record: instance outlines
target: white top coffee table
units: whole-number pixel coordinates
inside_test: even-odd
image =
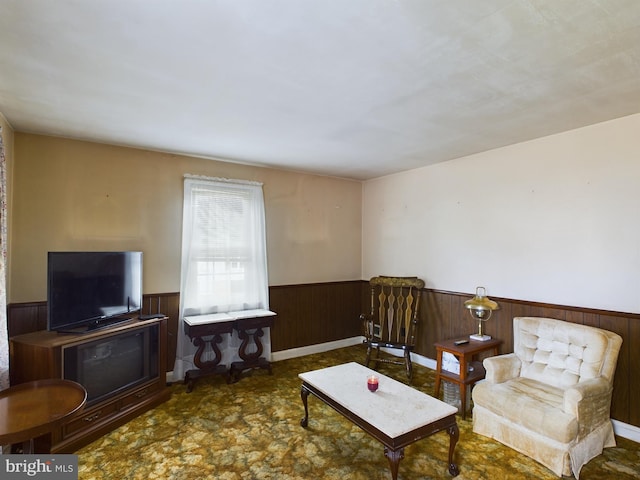
[[[305,417],[300,421],[303,427],[308,426],[308,409],[307,398],[310,393],[323,401],[379,441],[385,446],[384,452],[389,461],[393,480],[397,478],[399,462],[404,456],[404,447],[412,443],[442,430],[446,430],[450,437],[448,468],[450,474],[456,476],[459,472],[457,465],[453,461],[454,449],[459,437],[459,432],[455,417],[456,408],[391,378],[380,374],[355,362],[299,374],[302,381],[301,396],[305,411]],[[375,374],[379,380],[379,389],[375,392],[370,392],[367,387],[367,378]]]

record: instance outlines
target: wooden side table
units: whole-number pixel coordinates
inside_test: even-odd
[[[444,341],[435,343],[437,354],[437,362],[435,382],[435,398],[439,398],[441,382],[443,379],[459,385],[462,417],[466,420],[467,385],[471,386],[485,377],[486,372],[481,361],[477,360],[477,356],[481,353],[490,352],[494,355],[498,355],[500,346],[502,341],[497,339],[493,339],[486,341],[478,341],[469,339],[467,344],[455,345],[455,342],[463,339],[451,339]],[[443,352],[447,352],[453,355],[458,359],[460,367],[460,373],[456,374],[443,369],[442,360]],[[469,366],[473,367],[473,371],[469,371]]]
[[[74,415],[80,413],[84,408],[87,396],[86,390],[78,383],[61,379],[47,379],[29,382],[16,385],[0,392],[0,445],[17,444],[21,443],[25,454],[51,453],[51,432]]]

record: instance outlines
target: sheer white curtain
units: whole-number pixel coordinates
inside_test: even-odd
[[[262,183],[191,176],[185,176],[184,189],[182,249],[179,332],[174,378],[182,378],[185,372],[191,368],[195,349],[190,340],[184,333],[183,317],[187,316],[252,309],[269,309],[264,203]]]
[[[2,132],[2,127],[0,127],[0,390],[9,387],[9,365],[8,342],[8,329],[6,311],[6,270],[7,248],[7,219],[6,190],[7,186],[6,181],[6,161],[4,151]]]

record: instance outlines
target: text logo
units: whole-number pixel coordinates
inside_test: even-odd
[[[78,459],[77,455],[0,455],[0,480],[37,479],[62,480],[78,480]]]

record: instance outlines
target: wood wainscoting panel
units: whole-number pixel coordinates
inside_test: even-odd
[[[436,359],[436,352],[434,343],[442,339],[452,338],[455,336],[450,329],[453,322],[452,307],[453,296],[443,293],[431,290],[427,290],[423,296],[423,303],[420,309],[420,315],[419,322],[416,329],[416,343],[415,352],[432,359]],[[448,321],[441,321],[448,318]]]
[[[18,335],[47,329],[47,302],[29,302],[27,303],[16,303],[7,305],[7,321],[8,337],[12,337]]]
[[[630,325],[629,319],[611,314],[601,314],[599,317],[599,323],[598,327],[617,333],[624,339],[619,354],[615,376],[611,412],[612,417],[625,423],[629,423],[630,413],[630,389],[634,387],[634,382],[637,390],[637,381],[633,382],[633,377],[630,375],[632,367],[630,364],[630,348],[633,342],[629,335]],[[637,375],[640,365],[635,365]]]
[[[278,314],[274,327],[271,330],[271,351],[280,351],[344,339],[362,335],[362,329],[359,317],[362,306],[362,281],[349,281],[296,285],[274,286],[270,287],[270,309]]]
[[[362,335],[361,313],[367,313],[369,308],[369,281],[353,281],[277,286],[270,287],[270,308],[279,315],[271,332],[271,351],[280,351],[344,339]],[[484,325],[484,332],[503,341],[499,352],[508,353],[513,352],[513,318],[519,316],[533,316],[548,317],[611,330],[622,336],[623,340],[615,375],[612,405],[612,418],[628,424],[640,427],[640,384],[637,380],[640,369],[640,314],[623,313],[491,297],[500,307]],[[415,352],[430,359],[436,359],[435,342],[455,338],[462,338],[477,332],[478,326],[463,306],[474,294],[424,289]],[[167,371],[172,370],[175,357],[179,308],[179,293],[161,293],[144,295],[143,313],[163,313],[169,317],[169,323]],[[7,305],[9,337],[46,328],[46,301]]]
[[[279,287],[270,287],[270,309],[278,314],[274,327],[271,330],[271,351],[279,351],[312,344],[308,342],[313,340],[309,326],[312,318],[312,294],[310,286],[298,285]]]
[[[141,314],[152,314],[161,313],[168,317],[167,326],[167,371],[173,371],[176,355],[178,332],[178,325],[180,302],[180,296],[178,292],[171,293],[149,294],[143,295],[143,305],[141,310]]]
[[[629,381],[630,385],[629,394],[629,414],[628,423],[633,425],[640,426],[640,382],[638,381],[640,368],[640,320],[629,320],[629,334],[626,340],[629,353]]]

